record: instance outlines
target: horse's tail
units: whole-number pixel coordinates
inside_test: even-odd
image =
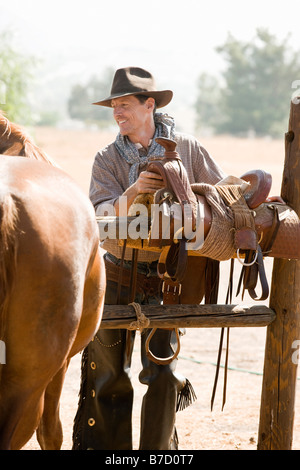
[[[16,203],[12,196],[8,193],[0,195],[0,341],[1,351],[0,363],[5,363],[5,334],[7,319],[7,313],[10,295],[15,273],[18,240],[17,235],[17,229],[18,211]]]

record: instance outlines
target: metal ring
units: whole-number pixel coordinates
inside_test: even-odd
[[[254,259],[251,263],[247,263],[243,262],[244,261],[240,258],[239,253],[239,247],[237,250],[237,258],[240,263],[244,266],[251,266],[256,262],[258,255],[258,250],[255,251],[255,255]]]

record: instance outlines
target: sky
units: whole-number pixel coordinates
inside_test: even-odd
[[[139,66],[150,70],[155,77],[159,88],[168,88],[174,90],[173,109],[188,108],[195,102],[196,82],[201,73],[220,74],[225,66],[221,55],[216,52],[216,47],[225,43],[229,33],[239,40],[252,41],[258,27],[265,27],[281,41],[290,34],[289,43],[294,50],[300,49],[299,0],[285,0],[284,2],[264,0],[245,1],[241,0],[185,0],[83,0],[0,0],[0,31],[9,30],[14,33],[14,41],[18,49],[24,53],[36,56],[41,60],[36,71],[36,96],[49,105],[65,100],[71,84],[80,82],[84,84],[91,75],[101,75],[107,67]]]

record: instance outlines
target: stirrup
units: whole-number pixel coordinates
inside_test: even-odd
[[[173,355],[166,358],[160,358],[154,355],[151,351],[149,347],[149,344],[157,328],[153,328],[147,338],[145,343],[146,353],[147,357],[153,362],[159,365],[167,365],[171,363],[178,355],[180,351],[180,344],[179,329],[175,328],[177,344],[177,348],[174,354]]]

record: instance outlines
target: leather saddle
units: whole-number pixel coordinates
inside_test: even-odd
[[[222,199],[232,222],[228,231],[234,234],[232,238],[233,252],[227,259],[231,259],[231,278],[234,258],[238,259],[243,264],[238,287],[238,294],[242,286],[254,300],[265,300],[269,294],[268,282],[265,275],[263,258],[267,256],[291,259],[300,259],[300,222],[297,214],[285,203],[267,201],[273,179],[270,174],[262,170],[254,170],[243,174],[240,178],[244,184],[214,185],[216,197]],[[147,249],[161,250],[158,265],[158,276],[166,282],[170,290],[164,291],[164,303],[181,303],[180,297],[176,293],[181,291],[181,285],[185,287],[187,283],[192,284],[191,271],[187,272],[188,259],[193,261],[192,277],[205,277],[205,303],[217,303],[218,287],[218,259],[214,255],[202,254],[201,249],[189,252],[188,247],[191,233],[186,233],[183,225],[180,230],[180,238],[171,212],[169,212],[169,233],[167,238],[158,218],[158,228],[151,225],[147,242]],[[148,199],[148,205],[153,203],[159,205],[176,203],[181,213],[189,218],[192,231],[196,230],[199,214],[199,204],[202,208],[202,224],[204,244],[209,238],[213,238],[213,243],[217,245],[224,235],[225,228],[212,232],[215,217],[211,200],[205,193],[198,194],[190,183],[181,159],[176,150],[176,142],[165,138],[160,138],[156,141],[165,148],[165,157],[153,157],[149,162],[147,169],[160,175],[164,182],[164,189],[157,192],[152,200]],[[146,352],[149,358],[159,364],[170,363],[178,354],[181,347],[177,329],[177,349],[173,357],[165,359],[156,358],[151,352],[148,341],[146,345]],[[222,328],[219,349],[217,368],[212,397],[211,406],[213,405],[218,376],[223,340],[224,328]],[[227,332],[226,367],[224,377],[223,407],[226,399],[228,348],[229,341]],[[263,292],[259,298],[256,294],[256,286],[259,278]],[[230,278],[226,302],[231,301],[232,279]],[[154,228],[158,236],[153,236]],[[195,263],[197,255],[200,263]],[[205,258],[210,262],[205,266]]]
[[[262,170],[254,170],[243,174],[240,179],[248,184],[246,190],[241,191],[241,184],[227,185],[215,185],[216,189],[232,215],[234,238],[234,256],[242,263],[243,267],[240,281],[253,299],[262,300],[268,297],[269,292],[263,266],[263,257],[268,256],[295,259],[300,259],[300,223],[297,214],[285,204],[266,201],[272,185],[272,178],[270,174]],[[149,161],[147,169],[160,175],[164,182],[165,188],[157,193],[154,201],[159,204],[175,201],[186,218],[190,218],[190,226],[195,230],[198,214],[198,205],[202,204],[203,214],[203,231],[205,240],[209,233],[213,219],[212,209],[204,195],[195,194],[179,155],[176,151],[176,142],[166,138],[156,138],[157,142],[164,147],[165,153],[163,157],[154,157]],[[189,252],[187,248],[187,236],[184,232],[184,227],[181,227],[181,237],[176,237],[172,216],[170,216],[170,236],[166,238],[158,237],[152,238],[153,226],[150,230],[148,242],[149,249],[153,248],[161,248],[161,252],[158,267],[158,275],[163,279],[170,279],[176,282],[181,282],[184,277]],[[262,286],[262,296],[258,299],[255,292],[255,287],[259,276]],[[201,256],[201,250],[193,254]],[[217,238],[214,243],[219,243]]]

